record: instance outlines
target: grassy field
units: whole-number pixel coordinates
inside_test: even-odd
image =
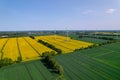
[[[50,73],[46,67],[44,67],[44,65],[40,62],[42,61],[37,60],[35,61],[27,62],[19,63],[21,64],[16,64],[2,68],[0,70],[0,80],[56,80],[54,79],[58,76],[56,74],[56,76]]]
[[[119,65],[120,61],[120,53],[119,55],[120,49],[120,43],[114,43],[112,44],[111,44],[104,46],[94,48],[80,51],[79,52],[75,52],[71,54],[62,55],[56,56],[56,58],[63,67],[64,69],[64,74],[66,79],[69,80],[81,80],[79,79],[84,80],[120,80],[120,63]]]
[[[98,39],[94,38],[82,37],[84,38],[79,38],[79,36],[74,34],[71,34],[70,37],[74,39],[83,41],[92,43],[97,44],[107,42],[109,40]],[[104,36],[97,36],[100,37],[104,37]],[[110,36],[106,36],[105,37],[109,37]],[[112,38],[111,36],[110,38]],[[93,34],[93,36],[94,36],[94,35]]]
[[[76,49],[84,48],[89,46],[93,44],[91,43],[90,43],[82,41],[75,40],[71,39],[68,37],[69,38],[62,36],[55,35],[52,35],[48,36],[37,36],[36,38],[37,40],[40,39],[53,45],[58,48],[62,50],[63,53],[66,53],[74,51]]]
[[[94,38],[79,38],[79,40],[80,40],[93,43],[97,44],[107,42],[107,40],[98,39]]]

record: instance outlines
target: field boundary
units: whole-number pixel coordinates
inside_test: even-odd
[[[22,57],[19,45],[18,38],[16,38],[17,45],[19,53],[19,55],[22,61]]]

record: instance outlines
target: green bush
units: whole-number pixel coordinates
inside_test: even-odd
[[[11,58],[5,58],[1,60],[0,63],[0,67],[10,65],[14,63]]]
[[[58,73],[60,75],[64,74],[63,73],[63,69],[61,65],[57,62],[53,56],[47,53],[44,53],[44,58],[45,56],[44,60],[48,66],[52,69],[55,69],[56,73]]]

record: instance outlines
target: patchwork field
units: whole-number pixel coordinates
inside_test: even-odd
[[[76,49],[85,48],[91,45],[92,45],[94,44],[82,41],[75,40],[71,39],[68,37],[61,36],[55,35],[52,35],[48,36],[38,36],[37,35],[36,40],[39,40],[40,39],[53,45],[59,49],[61,49],[63,53],[66,53],[74,51]]]
[[[9,58],[13,60],[13,61],[17,61],[19,57],[20,58],[21,56],[22,60],[23,61],[33,59],[39,58],[42,54],[44,52],[49,52],[54,51],[56,53],[55,51],[47,47],[42,44],[38,43],[36,40],[41,39],[42,40],[49,43],[53,45],[57,48],[62,50],[62,53],[64,53],[72,52],[76,49],[85,48],[91,45],[92,45],[92,43],[88,43],[83,41],[74,40],[69,38],[69,37],[60,36],[56,35],[52,35],[48,36],[37,36],[35,41],[34,39],[29,38],[31,37],[26,37],[12,38],[8,38],[0,39],[0,58],[2,59]]]
[[[62,80],[120,80],[120,60],[120,53],[119,55],[120,49],[120,43],[111,43],[113,44],[104,45],[106,46],[95,47],[91,49],[82,50],[77,52],[74,52],[70,54],[60,55],[56,55],[55,58],[63,67],[64,69],[64,79]],[[1,80],[57,80],[58,77],[57,76],[52,74],[41,62],[40,60],[35,60],[37,61],[31,61],[18,64],[15,64],[10,66],[4,67],[0,69],[0,76]]]

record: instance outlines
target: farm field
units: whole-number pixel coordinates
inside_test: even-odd
[[[38,54],[26,41],[22,38],[18,38],[18,42],[19,48],[22,58],[23,61],[30,58],[35,58],[39,56],[39,52]]]
[[[107,40],[98,39],[94,38],[79,38],[79,40],[80,40],[93,43],[97,44],[107,42]]]
[[[55,35],[51,35],[49,36],[37,36],[36,39],[39,40],[40,39],[53,45],[58,48],[62,50],[63,53],[66,53],[74,51],[76,49],[84,48],[94,44],[82,41],[75,40],[71,39],[68,37],[69,38],[62,36]]]
[[[28,37],[21,37],[17,38],[6,38],[0,39],[0,59],[2,59],[9,58],[13,60],[11,61],[17,61],[18,59],[18,57],[22,57],[22,61],[37,59],[41,56],[42,53],[47,51],[48,52],[54,51],[56,53],[55,51],[43,45],[32,39]]]
[[[82,37],[84,38],[79,38],[79,36],[74,34],[71,34],[70,37],[74,39],[83,41],[92,43],[97,44],[103,43],[108,41],[109,40],[98,39],[94,38]],[[105,36],[106,37],[112,38],[113,37]],[[97,36],[100,37],[105,37],[103,36]],[[94,36],[94,35],[93,34],[93,36]]]
[[[41,56],[43,52],[51,52],[51,51],[55,52],[55,51],[41,44],[34,40],[29,37],[24,37],[24,39],[37,51]]]
[[[63,67],[64,69],[64,73],[66,80],[80,80],[78,79],[85,80],[118,80],[120,79],[119,75],[120,77],[120,63],[119,65],[120,61],[120,56],[119,51],[120,53],[120,48],[117,46],[120,46],[120,43],[112,43],[114,44],[104,45],[106,46],[97,47],[90,49],[84,50],[77,52],[71,53],[73,54],[60,55],[55,57],[58,61]]]
[[[118,80],[120,79],[119,74],[120,76],[120,66],[119,62],[120,54],[119,55],[120,48],[117,46],[120,46],[120,43],[111,43],[113,44],[104,45],[106,46],[95,47],[91,49],[82,50],[77,52],[73,52],[69,54],[57,55],[56,54],[55,58],[59,63],[59,64],[63,66],[64,70],[64,76],[65,80]],[[40,60],[33,60],[35,61],[30,61],[21,63],[8,66],[4,67],[0,69],[0,76],[1,80],[55,80],[59,77],[58,76],[51,73],[43,64]]]
[[[0,80],[54,80],[54,78],[58,77],[56,76],[53,77],[53,76],[41,62],[40,60],[36,60],[36,61],[25,62],[18,64],[16,64],[2,68],[0,70]]]
[[[4,46],[4,45],[8,39],[6,38],[4,39],[0,39],[0,60],[2,55],[2,50]]]
[[[1,50],[3,47],[3,46],[8,39],[6,38],[2,39],[0,39],[0,52]]]
[[[8,58],[8,57],[12,59],[13,61],[17,61],[17,58],[20,57],[17,43],[16,38],[10,38],[7,42],[2,51],[3,53],[3,54],[2,58],[5,59],[3,58]]]

